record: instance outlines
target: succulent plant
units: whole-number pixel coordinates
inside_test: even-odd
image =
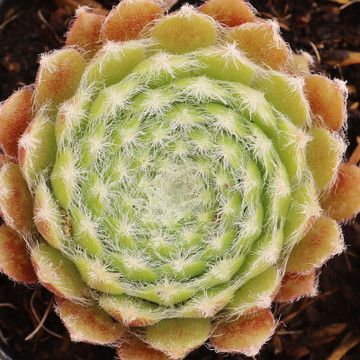
[[[0,267],[10,278],[23,283],[39,282],[57,296],[56,310],[74,340],[113,346],[122,360],[155,359],[182,359],[192,350],[206,342],[218,352],[255,355],[275,330],[276,320],[269,309],[273,301],[287,302],[316,294],[317,268],[344,248],[340,224],[354,216],[360,209],[360,171],[357,166],[342,162],[346,146],[343,135],[346,124],[346,88],[343,82],[310,73],[308,56],[293,53],[280,35],[277,22],[259,19],[249,4],[241,0],[209,0],[197,9],[187,4],[176,12],[165,15],[163,5],[151,0],[124,0],[106,16],[88,8],[81,8],[70,28],[64,48],[42,55],[35,85],[20,89],[2,104],[0,115],[0,141],[2,150],[0,176],[0,208],[5,224],[0,227]]]

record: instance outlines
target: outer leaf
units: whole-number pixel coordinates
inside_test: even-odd
[[[305,92],[310,104],[311,110],[314,116],[313,119],[314,124],[336,131],[340,130],[343,125],[346,118],[346,106],[345,102],[347,95],[347,91],[344,83],[339,80],[333,81],[323,76],[313,74],[306,77],[305,86]]]
[[[77,12],[77,18],[72,24],[67,35],[66,44],[68,46],[76,45],[85,50],[85,57],[90,59],[101,46],[100,37],[100,30],[106,17],[103,15],[92,12],[86,11],[86,8],[80,8]]]
[[[324,128],[313,128],[310,133],[312,140],[307,145],[306,158],[311,171],[312,171],[318,189],[321,190],[331,185],[333,180],[336,175],[345,147],[343,141],[339,138],[337,138]]]
[[[280,290],[276,296],[275,301],[280,302],[290,302],[301,298],[305,296],[315,296],[317,292],[317,281],[315,271],[313,271],[310,273],[305,275],[294,273],[289,273],[285,275],[282,282]]]
[[[121,360],[169,360],[170,358],[162,352],[149,347],[146,343],[142,341],[134,335],[130,333],[127,333],[122,340],[120,345],[117,349],[117,353]]]
[[[7,225],[3,224],[0,228],[0,269],[7,275],[14,280],[24,283],[33,283],[37,282],[37,277],[33,269],[28,250],[25,241],[20,237],[18,233]]]
[[[111,344],[120,339],[124,333],[124,328],[119,323],[115,323],[107,313],[96,306],[83,306],[75,304],[67,300],[59,299],[57,308],[56,310],[62,320],[69,331],[73,341],[81,341],[90,343],[103,345],[107,344]]]
[[[327,215],[338,221],[346,220],[351,218],[360,211],[360,168],[355,165],[342,163],[339,168],[338,177],[334,186],[331,190],[330,193],[321,203]]]
[[[171,53],[180,54],[188,52],[215,44],[217,35],[216,32],[216,23],[210,20],[211,18],[197,13],[189,7],[181,9],[180,11],[158,21],[155,25],[151,32],[151,35],[154,39],[156,43],[156,48],[165,50]]]
[[[4,164],[0,171],[0,212],[7,225],[8,225],[20,232],[28,234],[33,231],[33,201],[26,182],[22,176],[18,165],[14,164]]]
[[[102,40],[120,41],[124,41],[136,39],[141,31],[143,30],[146,25],[162,15],[163,11],[159,5],[155,1],[149,0],[124,0],[112,10],[107,18],[101,31],[101,36]]]
[[[281,69],[287,62],[289,54],[288,48],[286,44],[279,34],[279,28],[277,24],[269,21],[265,23],[253,23],[251,22],[231,29],[227,38],[227,41],[236,42],[237,46],[249,56],[253,61],[262,66],[268,66],[275,70]]]
[[[88,301],[88,287],[81,279],[78,271],[74,264],[59,251],[44,243],[32,249],[32,259],[35,270],[41,283],[51,291],[60,297],[69,299],[79,303]]]
[[[246,22],[251,22],[255,21],[255,16],[253,10],[250,5],[246,2],[242,0],[209,0],[204,3],[198,10],[212,17],[220,23],[230,27],[240,25]]]
[[[42,56],[39,70],[37,74],[35,85],[35,99],[36,107],[39,108],[43,105],[53,111],[57,111],[57,105],[68,99],[75,94],[86,65],[85,59],[83,57],[79,52],[71,48],[65,48]]]
[[[22,88],[16,92],[8,99],[3,104],[0,109],[0,142],[2,150],[9,156],[13,157],[17,157],[18,151],[18,143],[19,139],[24,132],[26,128],[33,116],[32,106],[33,106],[32,100],[33,92],[33,88]]]
[[[247,356],[254,356],[259,352],[260,348],[267,340],[271,336],[275,329],[275,321],[272,314],[269,310],[265,309],[256,313],[244,316],[241,317],[232,321],[220,321],[212,335],[211,340],[216,350],[223,352],[235,354],[237,353],[246,355]]]
[[[152,326],[146,328],[146,341],[153,347],[167,354],[170,358],[175,359],[183,358],[188,353],[192,350],[200,346],[205,342],[209,335],[211,330],[211,326],[210,319],[171,319],[167,320],[164,320]]]
[[[298,244],[296,244],[291,253],[287,263],[287,271],[290,272],[306,274],[313,271],[313,269],[321,266],[331,257],[343,251],[344,247],[339,227],[333,219],[326,217],[319,217],[305,236]]]

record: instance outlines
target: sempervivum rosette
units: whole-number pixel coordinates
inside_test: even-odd
[[[344,248],[338,223],[352,217],[360,208],[360,171],[355,165],[341,164],[345,146],[339,133],[345,124],[345,84],[308,72],[306,57],[293,54],[281,38],[276,22],[258,19],[249,5],[241,0],[210,0],[198,9],[185,5],[177,12],[164,16],[161,4],[148,0],[124,0],[106,16],[81,8],[68,33],[66,47],[42,56],[35,86],[20,89],[3,103],[0,115],[0,141],[4,152],[0,174],[0,208],[5,224],[0,229],[0,267],[13,279],[27,283],[39,281],[56,295],[58,313],[74,340],[116,346],[120,359],[180,359],[193,349],[208,341],[217,351],[255,355],[274,330],[276,321],[268,309],[273,301],[285,302],[316,293],[316,268]]]

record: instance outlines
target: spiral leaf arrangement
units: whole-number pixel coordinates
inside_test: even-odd
[[[65,48],[42,55],[35,85],[18,90],[0,107],[0,140],[3,151],[0,174],[0,208],[5,224],[0,227],[0,267],[14,280],[26,283],[39,282],[56,295],[58,313],[74,340],[115,346],[121,359],[180,359],[208,340],[217,351],[254,356],[274,331],[276,322],[269,308],[272,301],[285,302],[316,294],[316,271],[327,259],[344,249],[339,223],[350,218],[360,210],[360,172],[357,166],[341,163],[345,147],[341,134],[346,122],[345,106],[346,88],[342,82],[310,73],[306,56],[293,54],[280,36],[276,22],[257,19],[251,6],[241,0],[209,0],[198,9],[186,5],[176,12],[164,16],[161,4],[148,0],[124,0],[106,16],[86,8],[80,9],[68,33]]]

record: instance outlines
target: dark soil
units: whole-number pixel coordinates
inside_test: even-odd
[[[274,308],[279,324],[276,335],[264,346],[257,360],[291,360],[295,359],[314,360],[360,360],[360,221],[359,217],[344,228],[347,251],[329,262],[319,275],[319,296],[313,299],[304,299],[294,304]],[[349,112],[348,136],[350,143],[348,157],[356,145],[356,136],[360,136],[360,63],[344,67],[343,62],[348,55],[347,51],[360,51],[360,2],[347,0],[323,1],[300,0],[252,0],[253,4],[264,18],[277,17],[284,37],[293,49],[304,49],[316,58],[314,71],[346,80],[350,93],[348,104]],[[68,334],[58,318],[51,309],[46,319],[45,328],[41,328],[31,340],[24,340],[36,327],[54,297],[44,289],[37,287],[28,288],[14,284],[4,276],[0,275],[0,346],[15,360],[45,359],[80,360],[111,360],[115,354],[113,350],[81,343],[77,344],[71,343]],[[0,100],[7,98],[17,87],[34,82],[38,64],[38,54],[62,46],[65,33],[72,16],[72,10],[64,6],[66,0],[8,0],[0,10]],[[190,355],[186,360],[245,359],[243,356],[222,356],[202,347]],[[106,9],[116,4],[116,0],[98,0]],[[0,350],[0,358],[5,359]]]

